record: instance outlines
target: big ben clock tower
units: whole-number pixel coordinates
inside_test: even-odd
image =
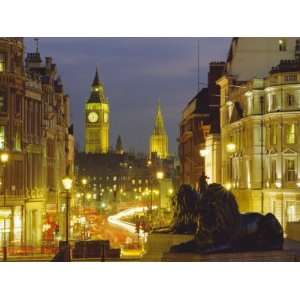
[[[90,96],[87,100],[85,106],[85,153],[104,154],[108,153],[109,145],[109,105],[107,99],[104,94],[104,89],[103,85],[99,80],[98,72],[96,69],[96,73],[91,87],[91,92]]]

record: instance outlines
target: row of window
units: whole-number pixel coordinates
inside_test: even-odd
[[[6,68],[6,60],[5,55],[4,53],[0,53],[0,73],[3,72],[5,72]]]
[[[13,141],[13,149],[16,151],[20,151],[22,150],[21,141],[21,131],[19,127],[16,127],[15,130],[15,135]],[[0,151],[2,148],[2,150],[7,148],[7,143],[6,130],[6,126],[1,125],[0,128]]]
[[[296,99],[295,95],[294,95],[290,93],[286,93],[283,100],[284,100],[284,103],[280,103],[280,98],[278,98],[276,94],[271,94],[269,95],[268,108],[268,112],[279,110],[280,110],[282,105],[283,105],[283,108],[291,109],[296,107],[299,108],[299,99]]]
[[[14,113],[18,115],[22,113],[22,96],[18,95],[16,95],[15,98],[14,109]],[[0,113],[3,112],[7,112],[7,98],[5,93],[1,92],[0,95]]]
[[[282,136],[282,141],[279,141],[278,137],[279,135],[279,128],[278,124],[272,124],[266,128],[263,145],[270,145],[275,146],[279,142],[285,145],[293,145],[297,143],[297,130],[296,123],[284,124],[283,129]],[[232,132],[229,138],[229,142],[236,144],[236,150],[239,151],[242,149],[246,149],[250,146],[255,144],[257,145],[261,143],[260,137],[261,135],[261,128],[244,128],[244,131],[238,130]]]
[[[10,69],[14,72],[21,72],[23,67],[23,65],[22,56],[18,55],[20,56],[16,56],[11,60],[11,64]],[[7,65],[7,61],[6,54],[2,52],[0,52],[0,73],[6,72],[7,68],[8,69]]]
[[[242,161],[234,160],[229,166],[228,174],[230,179],[236,182],[246,179],[248,186],[251,182],[251,172],[252,168],[251,164],[251,160]],[[284,166],[283,175],[283,179],[288,183],[295,183],[297,180],[297,170],[296,159],[290,158],[284,160],[283,164]],[[266,170],[269,170],[269,176],[270,184],[275,185],[279,179],[277,165],[277,159],[272,159],[270,163],[266,163]]]
[[[297,142],[296,139],[296,127],[295,123],[291,123],[293,124],[285,124],[284,127],[284,132],[283,137],[284,135],[284,140],[285,144],[290,145],[294,144]],[[276,145],[277,143],[278,129],[278,125],[276,124],[272,124],[270,127],[270,132],[269,136],[270,140],[270,145]]]
[[[285,180],[288,182],[295,182],[297,178],[296,163],[295,159],[287,159],[283,162],[285,162]],[[271,162],[270,171],[270,178],[271,184],[275,184],[277,179],[278,179],[277,168],[277,162],[274,158]]]
[[[293,93],[285,93],[283,100],[275,94],[269,94],[267,98],[267,103],[264,102],[264,96],[248,96],[245,105],[243,105],[239,102],[227,102],[228,105],[222,114],[223,114],[222,123],[226,124],[234,122],[238,119],[251,115],[255,115],[265,113],[280,111],[285,110],[289,111],[292,110],[300,110],[300,97],[296,97]]]
[[[147,179],[130,179],[129,177],[125,176],[115,176],[109,177],[111,176],[108,176],[104,177],[93,177],[93,181],[99,180],[100,181],[108,181],[112,180],[113,182],[122,181],[130,181],[132,185],[140,185],[144,183],[148,183],[150,181]],[[95,183],[92,184],[95,186]],[[101,184],[100,185],[101,187]]]

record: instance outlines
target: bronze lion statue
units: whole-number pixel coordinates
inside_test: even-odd
[[[235,197],[231,191],[225,189],[222,185],[214,183],[207,186],[207,188],[199,194],[189,186],[185,185],[181,186],[174,201],[175,207],[175,214],[174,223],[172,228],[174,233],[194,233],[194,240],[171,247],[170,252],[195,252],[204,253],[227,252],[279,250],[283,248],[283,229],[281,225],[274,215],[270,213],[263,215],[259,213],[250,213],[240,214],[238,206]]]

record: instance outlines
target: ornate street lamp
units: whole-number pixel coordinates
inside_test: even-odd
[[[162,171],[157,171],[156,176],[157,179],[160,180],[164,178],[164,172]]]
[[[3,166],[3,184],[2,182],[3,188],[3,203],[4,209],[6,206],[6,182],[5,173],[7,164],[9,160],[9,154],[6,152],[2,152],[0,155],[0,159],[1,163]],[[3,261],[7,261],[7,247],[6,228],[6,217],[4,217],[3,232]]]
[[[156,174],[156,179],[159,181],[160,181],[164,178],[164,174],[165,175],[163,171],[157,171]],[[158,205],[159,209],[159,217],[160,219],[161,205],[161,182],[159,182],[159,206]]]
[[[228,153],[232,153],[236,152],[236,144],[232,143],[228,143],[226,146],[226,149]]]
[[[70,251],[69,238],[69,210],[71,194],[70,192],[72,188],[73,180],[71,177],[67,176],[62,179],[62,183],[64,188],[66,192],[66,213],[65,217],[66,227],[66,261],[70,261],[71,259]]]
[[[86,179],[85,177],[81,179],[81,183],[83,187],[84,194],[83,199],[83,213],[85,220],[87,220],[86,215],[86,200],[87,196],[86,191],[86,187],[88,182],[87,177]],[[83,239],[86,240],[86,221],[84,224],[84,234]]]
[[[82,178],[81,182],[83,186],[84,184],[84,186],[87,185],[88,182],[86,178]]]
[[[200,148],[199,153],[201,157],[206,157],[208,154],[208,149],[201,149]]]

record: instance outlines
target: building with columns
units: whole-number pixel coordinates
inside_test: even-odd
[[[221,88],[221,107],[220,111],[221,123],[221,157],[222,183],[233,191],[237,198],[241,211],[256,211],[264,213],[273,212],[284,226],[288,221],[294,221],[300,219],[300,167],[299,163],[300,147],[299,135],[300,125],[300,63],[299,59],[300,41],[295,38],[266,38],[262,43],[272,50],[269,58],[260,66],[256,66],[256,70],[246,69],[242,77],[243,63],[238,63],[234,57],[230,57],[231,61],[227,67],[227,73],[217,81]],[[255,52],[259,62],[264,52]],[[234,65],[236,71],[239,67],[242,72],[231,73]],[[234,49],[235,39],[232,46]]]

